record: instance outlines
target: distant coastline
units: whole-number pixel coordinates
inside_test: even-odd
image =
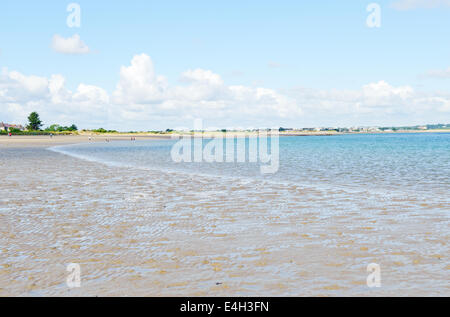
[[[78,129],[77,125],[66,126],[57,124],[53,124],[44,128],[38,112],[32,112],[28,118],[28,125],[11,124],[0,122],[0,135],[15,136],[50,136],[50,137],[63,135],[98,136],[112,137],[117,136],[133,138],[137,136],[162,136],[166,137],[184,135],[192,135],[197,136],[200,132],[203,137],[208,136],[213,137],[223,135],[226,137],[233,136],[257,134],[261,132],[277,130],[280,136],[327,136],[347,134],[365,134],[388,133],[412,133],[435,132],[450,132],[450,124],[432,124],[409,126],[364,126],[342,127],[331,127],[287,128],[283,127],[271,128],[237,129],[219,129],[215,130],[198,127],[193,130],[186,129],[182,130],[167,129],[163,130],[135,131],[127,131],[108,130],[103,128],[93,129]]]
[[[213,131],[176,131],[166,132],[162,131],[142,132],[108,132],[102,133],[90,131],[81,131],[71,134],[75,134],[81,136],[103,136],[112,137],[116,136],[125,137],[134,137],[138,136],[143,137],[167,137],[189,135],[193,136],[200,133],[205,137],[210,136],[212,137],[221,135],[226,136],[236,136],[249,135],[253,133],[257,133],[259,131],[268,131],[261,129],[259,130]],[[416,130],[405,130],[401,129],[388,131],[337,131],[333,130],[327,131],[313,131],[297,130],[279,131],[279,136],[331,136],[336,135],[369,134],[387,134],[410,133],[450,133],[450,128],[444,129]]]
[[[145,132],[135,133],[130,133],[122,132],[100,134],[100,133],[85,132],[81,132],[65,133],[49,135],[14,135],[10,137],[6,135],[0,135],[0,148],[11,147],[19,148],[40,147],[47,147],[51,146],[91,142],[120,141],[128,141],[132,139],[139,140],[167,140],[188,135],[196,137],[193,132],[152,133]],[[443,129],[441,130],[403,130],[388,132],[353,132],[349,133],[337,132],[311,132],[307,133],[298,131],[280,132],[279,137],[327,136],[350,135],[379,134],[426,133],[450,133],[450,129]],[[251,136],[252,132],[237,131],[228,133],[220,132],[205,132],[200,135],[204,138],[213,138],[222,135],[222,137],[240,137]]]
[[[155,137],[168,138],[177,136],[190,135],[194,136],[200,133],[204,136],[217,136],[221,135],[226,136],[236,136],[249,135],[267,130],[253,130],[251,131],[186,131],[158,132],[126,132],[110,131],[102,133],[92,131],[54,132],[52,133],[44,131],[23,131],[19,133],[13,133],[11,137],[33,137],[68,136],[103,137],[118,137],[122,138],[131,137]],[[450,128],[448,129],[422,130],[407,130],[385,131],[354,131],[350,132],[330,131],[305,131],[301,130],[279,131],[279,136],[331,136],[336,135],[381,134],[417,133],[450,133]],[[9,137],[7,133],[0,133],[0,138]]]

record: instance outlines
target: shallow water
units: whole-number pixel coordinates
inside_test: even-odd
[[[413,195],[421,199],[435,199],[439,202],[449,203],[450,181],[450,134],[394,134],[350,135],[306,137],[282,137],[280,141],[280,168],[276,173],[263,175],[260,171],[260,165],[268,165],[261,163],[248,163],[248,138],[246,145],[246,163],[236,163],[236,155],[233,163],[175,163],[171,158],[170,151],[175,142],[171,140],[103,143],[97,143],[65,146],[53,148],[55,151],[102,163],[117,166],[187,173],[194,175],[206,175],[214,177],[219,181],[224,177],[233,177],[237,179],[245,179],[332,189],[338,188],[351,192],[365,190],[384,194]],[[210,140],[203,140],[204,146]]]
[[[169,154],[173,141],[117,142],[58,147],[52,151],[41,149],[4,149],[0,162],[0,174],[4,181],[0,188],[0,295],[123,295],[246,296],[425,295],[449,296],[450,292],[449,232],[450,134],[370,135],[320,137],[280,138],[280,171],[273,175],[260,175],[258,164],[196,163],[172,164]],[[69,290],[65,283],[66,265],[73,262],[81,264],[82,288]],[[368,263],[377,263],[381,266],[382,288],[369,289],[366,285]]]

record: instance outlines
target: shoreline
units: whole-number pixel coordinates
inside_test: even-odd
[[[0,136],[0,148],[41,147],[46,147],[81,143],[92,142],[103,142],[107,139],[110,141],[127,141],[132,137],[138,140],[168,140],[175,136],[181,137],[187,135],[192,136],[192,134],[136,134],[104,133],[106,134],[96,135],[83,134],[77,135],[55,135],[51,138],[45,135],[36,136],[30,135],[26,135]],[[358,132],[352,133],[330,132],[311,132],[307,133],[303,132],[296,133],[290,132],[282,132],[278,135],[282,137],[324,136],[352,135],[375,134],[406,134],[429,133],[450,133],[450,130],[427,130],[421,131],[417,130],[407,131],[385,132]],[[225,134],[221,132],[204,132],[202,136],[205,138],[209,138]],[[249,133],[243,132],[233,132],[232,135],[238,137],[244,135],[249,135]]]

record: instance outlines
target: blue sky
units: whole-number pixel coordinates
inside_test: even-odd
[[[366,25],[368,1],[199,1],[98,1],[75,1],[81,6],[81,28],[70,28],[66,25],[68,1],[27,1],[18,0],[0,2],[0,68],[7,68],[2,80],[6,98],[0,100],[0,120],[24,120],[24,113],[35,106],[43,112],[46,122],[80,120],[77,125],[89,127],[98,124],[113,127],[165,128],[171,124],[186,125],[200,113],[214,125],[287,125],[303,126],[332,125],[411,124],[450,120],[449,105],[450,67],[450,5],[448,1],[430,0],[435,7],[429,8],[431,2],[417,0],[377,1],[381,8],[381,28],[370,28]],[[49,79],[56,73],[65,78],[65,89],[75,94],[80,84],[98,87],[108,94],[107,116],[89,121],[96,113],[83,104],[83,110],[77,113],[76,97],[53,102],[53,107],[44,108],[45,99],[52,96],[35,96],[26,100],[13,96],[12,84],[17,85],[17,79],[7,73],[13,71],[28,76],[37,76]],[[122,66],[129,67],[132,59],[141,54],[148,56],[156,76],[163,75],[171,91],[163,96],[127,99],[127,105],[114,101],[112,96],[122,78],[120,70]],[[182,94],[173,92],[179,86],[186,88],[183,72],[198,69],[211,72],[221,77],[223,89],[214,88],[215,96],[205,92],[210,82],[199,84],[198,77],[187,79],[192,88],[204,92],[184,106]],[[69,38],[77,34],[90,49],[87,54],[64,54],[51,47],[54,35]],[[231,86],[248,87],[256,97],[241,100],[233,89],[233,97],[223,97],[224,90]],[[371,100],[372,93],[362,93],[364,85],[387,83],[372,87],[390,90]],[[426,96],[427,103],[408,112],[397,104],[423,103]],[[269,97],[277,101],[261,100],[258,88],[270,89]],[[253,117],[251,108],[239,116],[240,103],[257,108]],[[264,111],[285,106],[285,111],[265,116]],[[294,116],[286,115],[293,107],[292,102],[302,109]],[[345,110],[328,111],[333,100]],[[411,87],[414,95],[400,93],[399,87]],[[195,107],[194,103],[218,110],[209,112]],[[364,107],[360,115],[351,112],[351,106]],[[74,113],[58,111],[58,102],[61,107],[71,108]],[[178,117],[174,111],[163,112],[174,107],[182,108]],[[289,101],[281,101],[277,96],[286,97]],[[163,103],[175,100],[176,105]],[[380,108],[390,110],[381,114]],[[155,87],[146,76],[149,86]],[[122,91],[128,94],[137,89]],[[381,105],[374,111],[377,101]]]

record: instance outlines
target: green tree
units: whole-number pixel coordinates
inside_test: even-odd
[[[11,128],[7,131],[9,132],[15,134],[13,133],[18,133],[23,132],[19,129],[15,128]]]
[[[57,132],[60,126],[58,124],[54,124],[50,126],[45,129],[45,131],[50,132]]]
[[[71,131],[78,131],[78,129],[76,125],[74,124],[72,124],[69,128],[68,130]]]
[[[28,123],[27,129],[30,130],[35,131],[40,130],[40,129],[42,125],[42,121],[41,121],[38,113],[36,112],[32,112],[28,117],[29,125]]]

